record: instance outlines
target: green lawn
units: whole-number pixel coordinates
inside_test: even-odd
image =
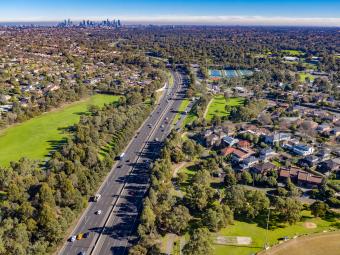
[[[16,161],[22,157],[27,157],[31,159],[45,159],[54,146],[59,144],[62,140],[67,135],[66,128],[78,122],[82,113],[86,112],[89,105],[95,105],[102,106],[106,103],[117,102],[119,98],[118,96],[104,95],[97,94],[85,100],[68,105],[54,111],[49,112],[17,125],[8,128],[1,131],[0,136],[0,165],[4,166],[8,165],[12,161]]]
[[[282,52],[290,55],[291,56],[300,56],[305,54],[301,51],[297,50],[282,50]]]
[[[311,80],[309,81],[314,81],[315,77],[314,79],[314,76],[308,73],[299,73],[300,79],[301,82],[305,82],[305,80],[307,77]]]
[[[249,255],[255,253],[259,251],[263,248],[265,241],[266,232],[265,228],[258,227],[256,223],[250,223],[235,221],[235,224],[231,226],[221,230],[217,235],[232,236],[242,236],[251,237],[253,242],[251,246],[248,247],[234,246],[214,245],[215,249],[215,255],[233,254],[234,255]],[[311,215],[309,211],[303,211],[303,217],[301,221],[294,225],[287,225],[273,229],[268,231],[268,239],[271,245],[278,243],[278,239],[287,236],[291,238],[296,235],[308,234],[320,232],[332,228],[332,225],[336,223],[336,221],[327,221],[319,218],[315,218]],[[305,221],[316,223],[317,227],[312,229],[308,229],[303,225]],[[340,220],[338,219],[338,225],[340,222]]]
[[[227,104],[228,105],[233,106],[237,106],[241,105],[244,101],[244,99],[242,98],[237,97],[235,98],[230,98],[227,100],[226,101],[223,95],[218,95],[213,98],[211,103],[210,104],[207,112],[205,117],[209,122],[213,117],[215,115],[225,117],[229,115],[229,112],[226,112],[225,108]]]
[[[181,103],[179,107],[178,112],[175,117],[173,121],[173,125],[174,125],[180,120],[182,115],[190,103],[190,100],[188,99],[184,99]]]

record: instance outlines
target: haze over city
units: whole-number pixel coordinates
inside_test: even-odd
[[[95,1],[85,0],[66,1],[68,0],[53,1],[33,0],[28,1],[22,0],[14,0],[10,1],[2,1],[0,11],[0,22],[24,22],[57,21],[68,18],[75,20],[89,19],[94,20],[100,20],[112,17],[118,17],[129,24],[193,24],[200,25],[204,24],[209,25],[289,25],[297,26],[301,25],[306,26],[340,26],[340,1],[334,0],[327,0],[323,1],[317,0],[280,1],[260,0],[238,0],[234,1],[226,0],[213,0],[209,1],[205,0],[198,1],[190,0],[186,1],[174,0],[157,1],[155,0],[126,0],[122,1],[114,0],[99,0]]]

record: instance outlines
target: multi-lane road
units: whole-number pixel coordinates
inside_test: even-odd
[[[123,255],[127,254],[129,248],[135,240],[135,234],[143,199],[149,186],[149,166],[159,153],[162,143],[173,127],[173,121],[182,100],[185,96],[186,85],[184,85],[182,75],[177,72],[173,72],[174,82],[173,86],[166,85],[162,96],[158,104],[155,109],[137,132],[135,136],[126,148],[124,157],[115,164],[98,191],[101,195],[100,201],[90,203],[78,222],[71,235],[76,235],[80,233],[89,233],[88,237],[73,242],[67,241],[62,248],[59,254],[62,255],[84,254],[103,255],[109,254],[114,255]],[[99,210],[103,212],[99,215],[95,214]],[[175,126],[179,127],[179,123]]]

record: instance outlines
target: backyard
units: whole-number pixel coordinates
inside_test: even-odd
[[[7,166],[12,161],[16,161],[23,157],[25,157],[36,160],[42,160],[47,157],[50,151],[62,142],[62,141],[67,135],[67,128],[79,121],[80,115],[86,112],[89,105],[94,105],[101,106],[113,102],[118,102],[119,96],[103,95],[98,94],[81,101],[70,104],[56,110],[46,113],[17,125],[12,126],[0,131],[0,166]]]

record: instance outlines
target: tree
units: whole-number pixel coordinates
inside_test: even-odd
[[[211,201],[214,195],[214,190],[210,187],[205,186],[200,184],[194,183],[194,184],[189,187],[188,186],[187,192],[185,198],[190,208],[194,211],[200,211],[204,209]]]
[[[288,198],[283,199],[279,197],[276,197],[274,201],[274,206],[275,204],[276,211],[281,219],[284,221],[290,223],[288,224],[293,224],[299,221],[301,217],[300,213],[303,207],[301,203],[301,202],[296,199],[288,197]]]
[[[211,231],[217,232],[218,231],[222,228],[228,226],[226,225],[232,223],[233,219],[233,214],[229,207],[226,205],[216,204],[211,208],[210,208],[204,213],[202,221],[203,225],[205,226]]]
[[[129,251],[129,255],[147,255],[148,253],[147,249],[141,245],[139,244],[137,245],[136,245],[132,247],[131,248]]]
[[[183,250],[183,254],[186,255],[194,255],[192,254],[199,255],[208,255],[213,253],[212,241],[211,240],[211,235],[208,229],[206,228],[199,228],[194,230],[190,237],[190,239],[188,243],[184,246]]]
[[[326,214],[329,208],[329,207],[326,203],[319,201],[317,201],[310,205],[310,209],[312,213],[315,217],[324,217]]]
[[[248,171],[243,171],[241,175],[241,178],[244,184],[251,184],[253,181],[253,179],[251,175]]]
[[[184,206],[180,205],[174,208],[166,213],[165,213],[163,221],[164,223],[164,228],[168,230],[167,231],[180,235],[184,233],[187,230],[191,216],[188,209]]]

